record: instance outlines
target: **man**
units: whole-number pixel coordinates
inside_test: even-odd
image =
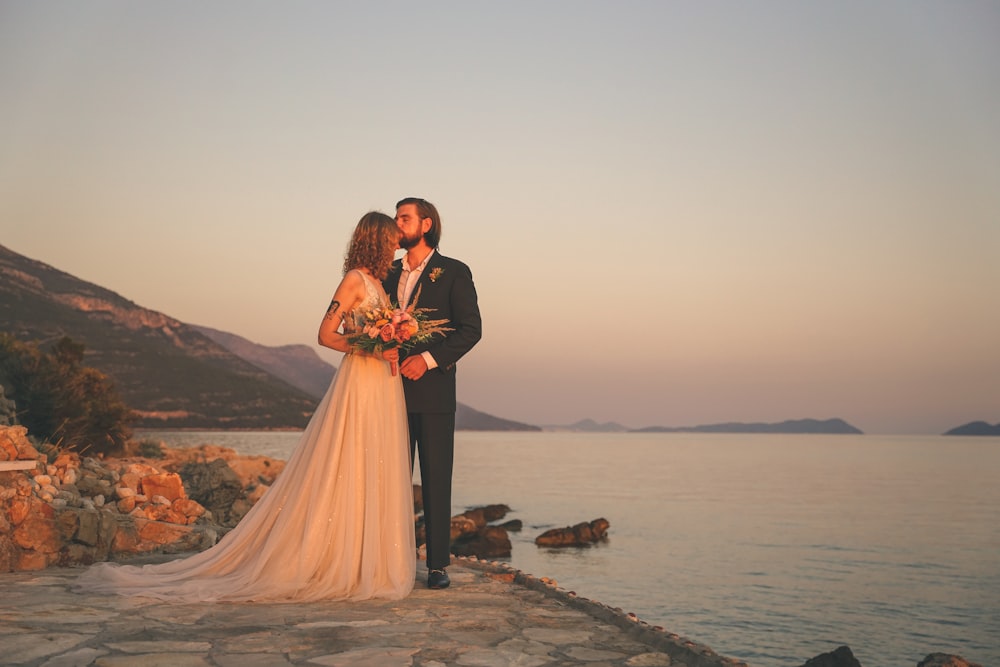
[[[441,223],[437,209],[424,199],[410,197],[397,202],[395,219],[401,233],[400,246],[407,254],[395,262],[383,285],[387,294],[404,307],[418,299],[417,307],[433,309],[428,315],[433,319],[447,318],[451,331],[414,346],[400,364],[408,415],[412,462],[419,453],[427,549],[428,588],[440,590],[449,586],[450,580],[445,569],[450,562],[451,497],[456,403],[456,362],[481,339],[481,320],[474,283],[469,267],[460,261],[443,256],[437,251],[441,234]]]

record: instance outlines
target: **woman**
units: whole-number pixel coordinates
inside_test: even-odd
[[[347,334],[351,311],[389,302],[381,286],[398,244],[398,229],[392,217],[374,211],[362,217],[353,234],[343,268],[345,273],[319,329],[319,343],[348,354],[278,479],[241,522],[214,547],[185,559],[139,567],[100,563],[82,574],[76,588],[89,592],[106,592],[183,601],[305,601],[331,599],[403,598],[412,590],[415,574],[415,547],[407,423],[401,380],[392,365],[398,361],[397,349],[376,355],[351,349]]]

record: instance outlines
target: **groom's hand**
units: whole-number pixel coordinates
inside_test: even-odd
[[[422,355],[416,355],[405,358],[400,367],[401,374],[406,378],[412,380],[419,380],[428,369],[427,364]]]

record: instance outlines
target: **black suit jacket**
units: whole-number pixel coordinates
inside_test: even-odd
[[[437,368],[429,370],[420,380],[413,381],[403,378],[403,383],[408,412],[438,413],[455,411],[457,406],[456,393],[456,363],[481,339],[482,327],[476,291],[470,268],[460,261],[446,257],[435,251],[419,278],[411,300],[419,293],[417,307],[433,309],[427,316],[432,319],[448,318],[447,326],[455,329],[414,346],[407,354],[413,356],[428,350],[437,363]],[[396,260],[382,286],[390,298],[395,303],[402,270],[402,260]]]

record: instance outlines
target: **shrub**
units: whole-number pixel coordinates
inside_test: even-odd
[[[96,369],[82,365],[84,346],[65,337],[54,344],[49,352],[42,351],[36,343],[23,343],[6,334],[0,334],[0,382],[6,389],[7,396],[15,402],[18,420],[34,436],[82,453],[116,455],[123,453],[131,434],[130,426],[136,419],[136,415],[123,401],[109,378]]]
[[[149,439],[143,439],[130,445],[130,452],[142,457],[153,459],[161,459],[165,457],[163,442]]]

